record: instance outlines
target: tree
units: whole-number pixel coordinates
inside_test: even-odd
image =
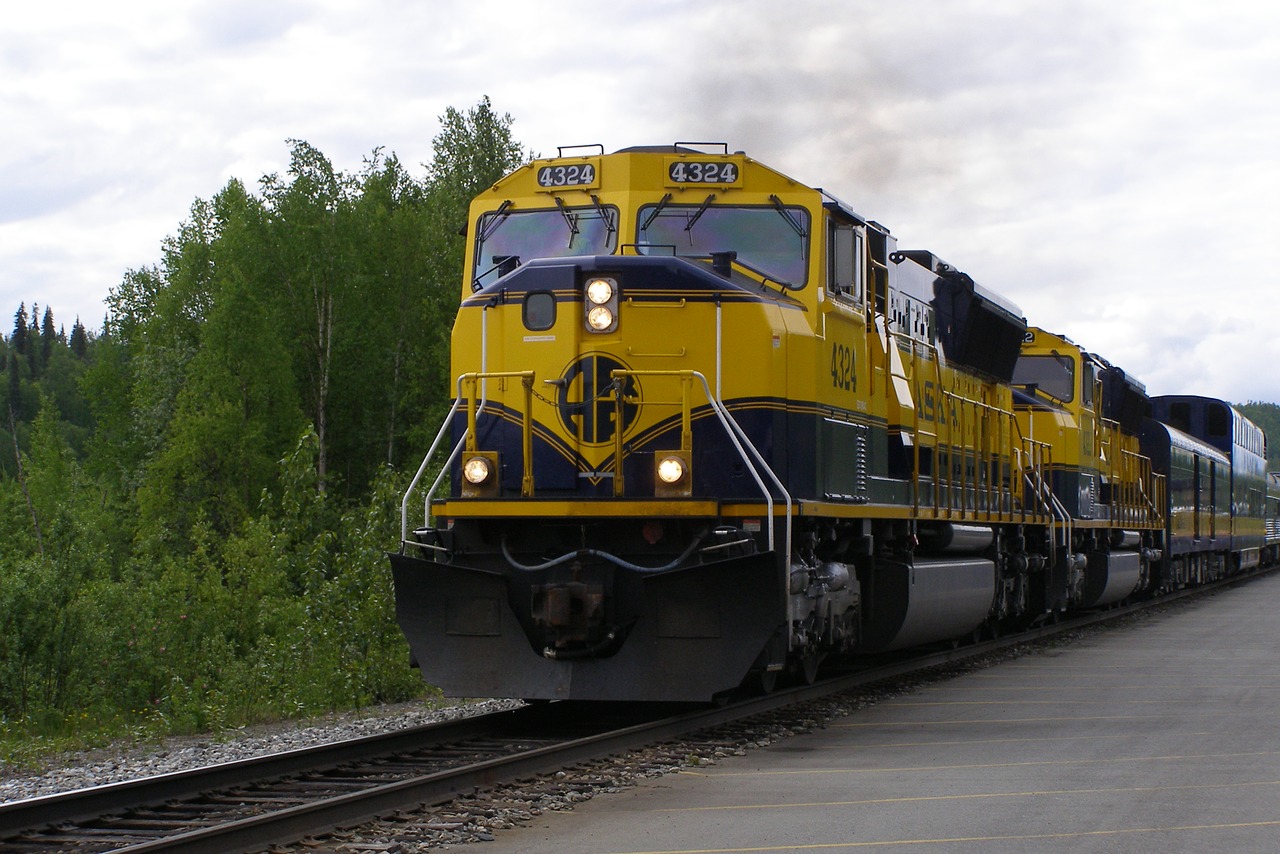
[[[69,346],[72,352],[80,359],[84,359],[87,353],[88,347],[88,336],[85,328],[77,315],[70,337]]]
[[[441,118],[441,130],[433,140],[433,157],[429,167],[426,204],[433,241],[422,272],[425,286],[424,298],[429,302],[433,324],[416,331],[421,338],[415,344],[422,352],[417,371],[406,387],[406,406],[429,417],[421,418],[412,435],[415,444],[425,447],[434,432],[452,391],[449,387],[449,337],[458,306],[470,201],[482,190],[532,157],[513,137],[510,114],[496,114],[487,95],[474,107],[464,113],[450,107]]]
[[[13,421],[22,416],[21,401],[21,379],[19,361],[16,356],[8,359],[7,407],[10,420]]]
[[[465,223],[467,205],[479,192],[522,163],[529,157],[522,145],[514,140],[511,130],[512,119],[509,114],[496,115],[488,96],[484,96],[479,103],[464,114],[450,106],[441,118],[441,130],[433,140],[433,157],[430,165],[429,182],[435,203],[447,203],[444,215],[454,217],[459,224]]]
[[[28,350],[28,319],[24,303],[22,303],[14,317],[14,327],[10,342],[10,346],[17,355],[25,355]]]
[[[1268,471],[1280,472],[1280,406],[1273,403],[1257,402],[1251,402],[1236,405],[1242,413],[1260,427],[1266,435],[1267,446]]]
[[[42,366],[47,365],[52,355],[54,344],[59,343],[57,330],[55,326],[52,308],[46,305],[41,326],[40,340],[41,344],[41,358]]]
[[[150,456],[139,497],[143,518],[158,523],[159,529],[183,535],[201,517],[219,534],[231,533],[253,512],[264,489],[271,488],[278,459],[303,426],[287,342],[278,332],[283,319],[275,289],[271,287],[266,248],[271,244],[263,204],[234,179],[208,204],[199,206],[204,226],[185,232],[175,267],[193,269],[186,255],[194,255],[200,268],[199,319],[193,326],[192,353],[180,366],[181,383],[175,391],[162,442]]]
[[[292,150],[288,182],[275,174],[262,179],[277,256],[275,270],[289,307],[282,319],[290,326],[305,383],[303,396],[318,438],[318,488],[325,491],[329,475],[329,401],[334,362],[335,340],[339,326],[358,322],[361,313],[339,313],[338,306],[342,292],[351,286],[349,246],[343,238],[350,205],[351,184],[320,151],[301,140],[291,140]]]
[[[405,457],[415,463],[448,400],[447,336],[458,301],[467,206],[475,192],[518,164],[524,154],[487,98],[470,111],[446,110],[427,175],[414,178],[395,156],[376,148],[359,169],[345,174],[309,143],[290,140],[290,169],[251,188],[234,179],[209,200],[197,198],[154,264],[128,271],[111,292],[101,334],[90,335],[78,318],[67,336],[57,331],[50,305],[19,308],[13,340],[0,347],[3,369],[0,471],[0,513],[15,524],[0,527],[0,579],[21,582],[0,585],[0,716],[51,728],[84,719],[133,725],[143,718],[178,727],[247,722],[256,716],[405,696],[420,684],[403,664],[404,643],[394,625],[389,568],[382,553],[398,523]]]

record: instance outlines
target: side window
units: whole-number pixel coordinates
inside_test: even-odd
[[[829,228],[828,248],[829,252],[827,290],[832,293],[845,295],[860,301],[863,293],[862,258],[863,251],[862,234],[859,230],[850,226],[832,223]]]
[[[1229,437],[1231,433],[1231,414],[1228,408],[1220,404],[1214,403],[1208,405],[1206,416],[1206,431],[1210,436],[1219,437]]]
[[[863,302],[865,291],[865,276],[863,267],[865,254],[863,233],[861,229],[855,229],[854,234],[853,259],[854,278],[852,295],[859,303]]]
[[[829,247],[828,292],[850,294],[852,290],[854,277],[853,260],[853,230],[834,225],[830,226]]]
[[[522,312],[524,325],[529,331],[546,331],[554,326],[556,314],[556,306],[554,297],[550,292],[536,291],[525,295]]]

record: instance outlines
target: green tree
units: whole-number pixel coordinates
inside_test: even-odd
[[[511,115],[496,113],[486,95],[476,106],[464,112],[449,106],[440,118],[441,130],[433,140],[433,156],[428,168],[426,208],[432,244],[422,270],[426,298],[437,321],[429,327],[417,330],[422,339],[415,344],[422,353],[417,372],[406,389],[406,407],[425,414],[410,433],[414,446],[424,448],[430,442],[452,394],[448,372],[450,335],[458,305],[466,240],[469,203],[480,191],[533,157],[513,136]]]
[[[40,329],[40,344],[42,365],[47,365],[52,356],[55,345],[59,343],[59,339],[51,307],[46,305]]]
[[[10,340],[10,346],[14,353],[21,355],[26,355],[28,347],[28,318],[25,307],[25,303],[22,303],[14,316],[14,328]]]
[[[246,519],[274,478],[276,461],[302,425],[286,343],[276,328],[281,319],[272,289],[263,285],[269,280],[264,247],[269,245],[263,205],[234,180],[199,212],[205,223],[198,232],[189,232],[181,252],[194,254],[201,263],[199,321],[194,330],[192,356],[181,365],[181,386],[174,394],[171,418],[161,446],[152,454],[139,497],[143,518],[161,523],[167,532],[186,533],[198,517],[207,521],[217,533],[229,533]]]
[[[74,355],[82,359],[86,357],[89,344],[88,334],[83,324],[77,316],[72,328],[69,344],[69,346]]]
[[[91,720],[179,731],[405,697],[421,689],[393,617],[392,585],[383,549],[394,540],[405,462],[412,468],[448,402],[448,331],[456,311],[469,198],[527,156],[511,136],[510,117],[496,114],[487,98],[469,111],[447,109],[426,176],[415,179],[394,155],[375,149],[358,170],[345,174],[305,141],[291,141],[288,173],[263,179],[256,192],[234,179],[209,200],[197,199],[153,264],[127,272],[111,293],[101,333],[91,335],[77,319],[68,337],[56,329],[51,306],[19,307],[12,339],[0,346],[6,377],[0,432],[0,515],[14,523],[0,529],[0,755],[12,726],[46,734]]]
[[[450,106],[440,118],[441,130],[433,140],[433,155],[428,174],[433,203],[440,205],[440,213],[455,222],[455,228],[465,224],[468,205],[479,192],[516,167],[527,161],[530,156],[512,135],[510,114],[497,115],[486,95],[477,105],[464,113]]]
[[[15,350],[13,355],[7,360],[7,381],[6,408],[9,421],[14,423],[22,414],[22,405],[21,401],[22,383],[20,363]]]
[[[1260,427],[1266,435],[1267,445],[1268,471],[1280,472],[1280,408],[1277,404],[1251,401],[1243,404],[1237,404],[1237,408],[1247,417]]]
[[[304,382],[302,395],[318,437],[318,489],[325,490],[329,476],[330,414],[329,405],[335,357],[335,343],[346,327],[361,322],[365,316],[344,298],[351,287],[351,244],[348,230],[352,185],[319,150],[300,140],[293,140],[288,181],[275,174],[262,179],[275,245],[275,270],[290,310],[284,316]]]
[[[439,236],[433,233],[425,187],[409,176],[397,158],[375,151],[355,180],[356,188],[349,213],[351,238],[346,286],[339,295],[342,313],[350,313],[355,322],[344,325],[335,337],[330,406],[337,428],[330,433],[328,447],[350,497],[364,494],[380,463],[400,464],[408,430],[425,416],[409,399],[408,388],[423,371],[422,361],[435,356],[421,346],[424,337],[442,321],[423,271],[436,251]]]

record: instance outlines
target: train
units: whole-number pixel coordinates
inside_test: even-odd
[[[1280,557],[1280,482],[1266,472],[1266,437],[1226,400],[1149,396],[1142,382],[1062,335],[1029,323],[1018,306],[927,250],[900,249],[891,231],[822,189],[806,185],[723,144],[678,143],[605,152],[602,146],[569,147],[520,167],[481,192],[470,205],[459,309],[452,332],[450,409],[402,501],[400,549],[390,555],[398,621],[424,678],[447,695],[552,700],[710,702],[739,690],[770,691],[782,680],[813,681],[824,662],[1021,630],[1081,609],[1104,608],[1273,563]]]

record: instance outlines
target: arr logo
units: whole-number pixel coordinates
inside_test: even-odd
[[[615,370],[626,370],[627,366],[610,356],[602,354],[588,354],[569,365],[558,383],[557,408],[565,429],[586,444],[603,444],[613,440],[618,429],[625,433],[635,421],[640,409],[638,384],[634,377],[623,377],[616,388],[610,373]],[[621,415],[622,425],[616,423],[618,394],[622,397]]]

